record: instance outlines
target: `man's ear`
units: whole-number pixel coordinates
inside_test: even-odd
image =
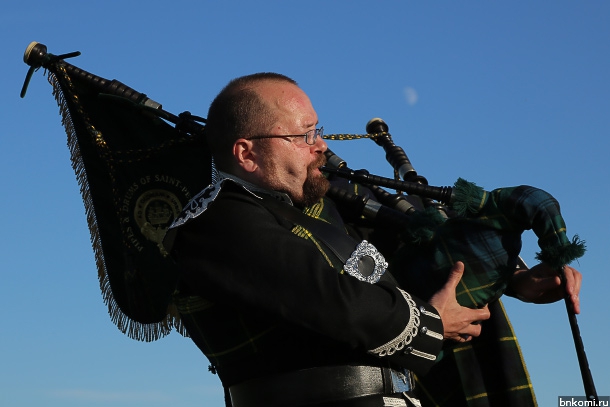
[[[253,145],[252,141],[241,138],[236,141],[233,146],[233,154],[238,166],[240,167],[245,171],[250,173],[255,171],[258,167],[257,160],[257,155],[253,151]]]

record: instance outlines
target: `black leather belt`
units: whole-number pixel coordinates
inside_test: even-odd
[[[262,407],[301,406],[346,400],[373,395],[392,394],[410,390],[410,381],[408,377],[402,376],[405,386],[397,386],[396,380],[401,374],[388,368],[365,366],[327,366],[295,371],[273,376],[251,379],[228,388],[233,407]]]

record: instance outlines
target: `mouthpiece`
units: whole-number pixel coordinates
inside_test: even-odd
[[[347,163],[333,152],[329,149],[327,149],[324,154],[325,154],[327,161],[327,165],[328,165],[332,168],[343,168],[347,166]]]

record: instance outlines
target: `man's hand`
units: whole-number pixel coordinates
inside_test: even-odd
[[[445,286],[431,297],[429,303],[435,307],[440,314],[444,329],[444,338],[460,342],[470,341],[472,337],[479,336],[481,332],[481,326],[479,322],[490,318],[490,313],[486,305],[483,309],[472,309],[463,307],[457,302],[456,295],[456,288],[464,272],[464,264],[458,261],[452,268]]]
[[[514,274],[510,282],[510,290],[515,296],[523,301],[540,304],[547,303],[551,303],[562,299],[568,297],[576,314],[580,313],[580,305],[579,296],[582,280],[582,274],[572,267],[564,266],[565,288],[562,284],[558,271],[545,264],[541,263],[531,268],[519,270]]]

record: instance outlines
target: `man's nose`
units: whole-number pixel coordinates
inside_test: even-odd
[[[312,152],[319,152],[317,151],[324,153],[328,148],[326,141],[321,137],[318,137],[315,142],[311,147],[312,148]]]

